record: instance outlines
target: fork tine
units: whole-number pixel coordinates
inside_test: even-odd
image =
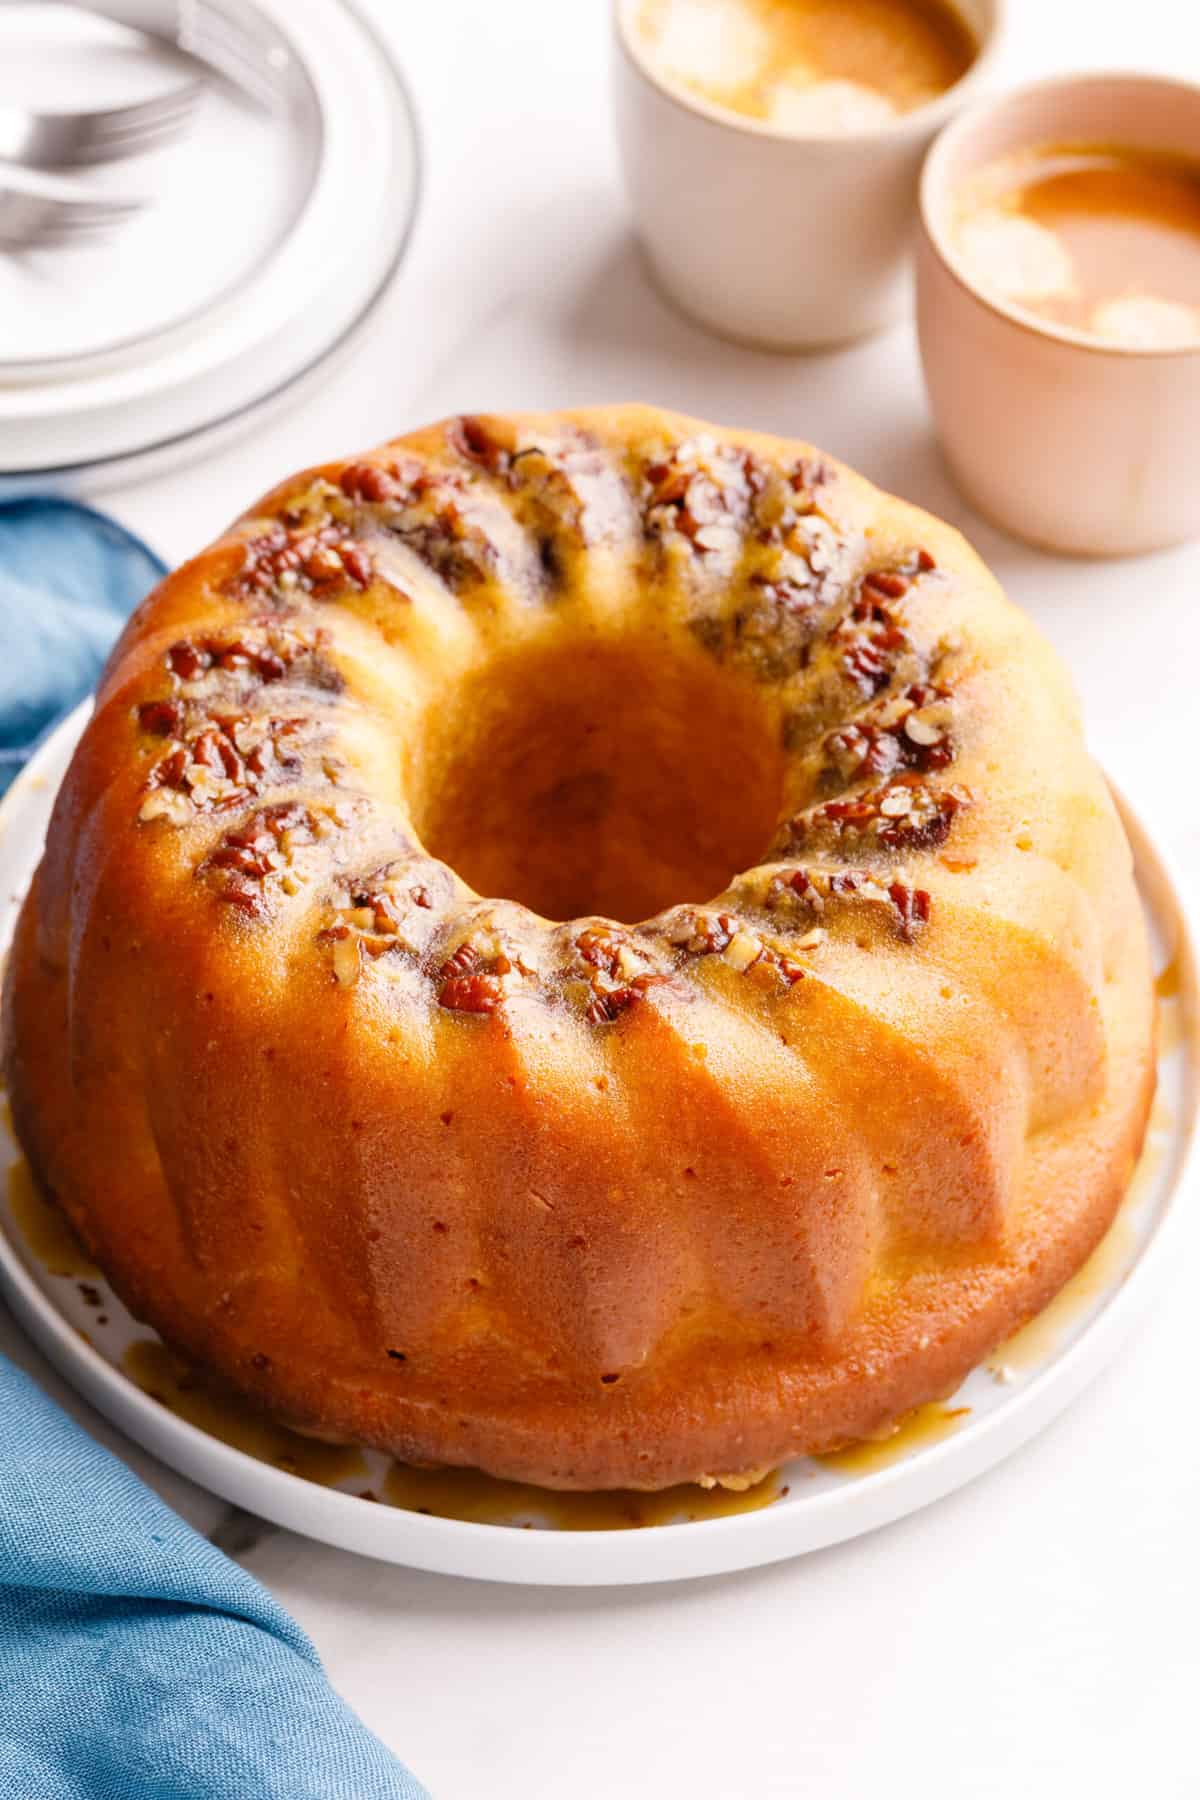
[[[185,119],[194,108],[203,90],[202,83],[196,82],[143,102],[93,115],[97,134],[106,140],[126,136],[141,136],[164,125],[173,126]]]
[[[84,229],[115,224],[131,216],[141,208],[141,201],[82,201],[62,204],[55,208],[53,220],[69,230]]]
[[[142,131],[139,137],[109,137],[81,146],[70,166],[83,169],[107,162],[121,162],[127,157],[140,157],[143,151],[161,148],[180,135],[181,128],[176,124],[167,124],[152,131]]]
[[[136,132],[127,131],[118,134],[100,133],[79,146],[74,162],[79,165],[116,161],[148,151],[180,135],[187,120],[187,113],[174,117],[167,117]]]
[[[15,251],[59,244],[80,238],[95,238],[117,227],[141,208],[143,201],[135,196],[94,197],[68,188],[55,192],[0,182],[0,245]]]
[[[47,222],[22,241],[21,247],[26,248],[54,247],[63,245],[96,243],[104,238],[106,231],[112,229],[111,225],[106,226],[67,225]]]
[[[17,243],[9,244],[9,248],[18,248],[29,250],[77,245],[88,241],[89,233],[81,234],[74,230],[46,227]]]

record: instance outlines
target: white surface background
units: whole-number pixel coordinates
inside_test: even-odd
[[[920,1515],[862,1541],[766,1571],[667,1589],[547,1592],[489,1587],[386,1568],[255,1527],[131,1450],[128,1459],[269,1585],[312,1634],[338,1687],[443,1800],[691,1796],[950,1797],[1180,1797],[1200,1792],[1196,1712],[1200,1485],[1192,1231],[1183,1239],[1186,1265],[1133,1349],[1060,1424],[996,1473]],[[910,328],[837,355],[789,360],[728,348],[675,318],[648,287],[631,242],[609,123],[606,0],[373,0],[415,87],[425,135],[426,189],[414,249],[372,339],[331,388],[210,464],[100,498],[173,560],[199,547],[261,490],[293,466],[347,452],[449,411],[641,398],[816,440],[875,479],[959,523],[1069,659],[1083,693],[1094,747],[1191,882],[1200,874],[1194,726],[1200,658],[1200,547],[1119,564],[1070,563],[1027,551],[976,520],[948,484],[930,434]],[[1200,74],[1200,26],[1189,0],[1010,0],[1014,18],[998,81],[1075,66],[1135,65]],[[7,1323],[3,1346],[62,1391]]]

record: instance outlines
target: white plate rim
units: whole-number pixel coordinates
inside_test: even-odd
[[[222,1498],[305,1536],[381,1560],[437,1573],[528,1585],[605,1586],[687,1579],[761,1566],[845,1541],[917,1511],[997,1465],[1052,1422],[1114,1356],[1148,1306],[1170,1266],[1170,1251],[1184,1216],[1179,1197],[1195,1173],[1196,1113],[1193,1105],[1173,1124],[1173,1173],[1161,1216],[1127,1272],[1077,1339],[988,1414],[971,1419],[955,1433],[891,1465],[795,1503],[685,1525],[581,1532],[519,1529],[440,1518],[366,1502],[257,1460],[193,1426],[152,1399],[80,1337],[30,1275],[4,1232],[0,1230],[0,1289],[18,1321],[64,1378],[110,1421],[163,1462]],[[1122,794],[1112,790],[1132,845],[1141,892],[1163,924],[1178,960],[1193,1088],[1200,1059],[1200,1025],[1195,950],[1178,878]],[[32,801],[46,808],[91,709],[86,700],[47,738],[0,804],[0,862],[11,823]]]

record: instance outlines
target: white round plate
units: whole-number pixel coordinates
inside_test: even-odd
[[[316,95],[298,59],[293,66],[291,101],[274,114],[242,99],[222,82],[197,78],[196,67],[167,44],[150,41],[107,19],[59,6],[5,5],[0,11],[0,101],[52,111],[127,105],[197,85],[195,103],[176,137],[144,154],[88,168],[78,179],[97,196],[138,196],[145,204],[121,229],[64,253],[60,247],[0,258],[0,312],[6,327],[0,350],[0,381],[75,378],[129,351],[144,363],[152,340],[209,311],[223,296],[260,277],[273,248],[286,238],[310,199],[321,154],[321,121]]]
[[[121,1371],[120,1360],[130,1341],[150,1338],[101,1284],[50,1274],[29,1247],[7,1205],[0,1209],[0,1287],[19,1321],[68,1381],[114,1423],[166,1463],[230,1502],[310,1537],[388,1561],[460,1576],[530,1584],[603,1585],[683,1579],[766,1564],[853,1537],[921,1508],[987,1470],[1047,1425],[1115,1354],[1154,1291],[1155,1277],[1167,1267],[1191,1150],[1200,1068],[1196,975],[1187,922],[1171,879],[1135,817],[1121,805],[1160,966],[1170,965],[1172,979],[1164,983],[1159,1092],[1145,1156],[1113,1231],[1088,1266],[1042,1317],[969,1377],[945,1409],[936,1409],[935,1431],[904,1436],[854,1466],[800,1459],[781,1471],[782,1496],[756,1512],[631,1529],[554,1529],[527,1494],[505,1524],[465,1522],[361,1499],[363,1487],[380,1492],[387,1464],[371,1453],[366,1474],[335,1488],[304,1479],[204,1432],[152,1398]],[[0,865],[4,874],[0,945],[9,941],[17,906],[39,856],[54,796],[86,718],[85,706],[54,732],[0,807]],[[0,1135],[0,1162],[11,1167],[20,1154],[7,1126]]]
[[[88,185],[111,192],[152,194],[153,201],[117,232],[88,247],[34,251],[0,268],[0,312],[7,324],[0,356],[0,438],[4,489],[72,483],[95,471],[110,481],[125,474],[128,460],[143,474],[151,455],[167,461],[184,446],[240,425],[323,366],[369,317],[404,253],[418,204],[419,156],[414,109],[390,52],[350,0],[253,0],[263,21],[276,31],[293,68],[292,102],[272,116],[209,83],[186,131],[165,151],[88,172]],[[129,96],[119,33],[111,24],[40,8],[0,8],[0,63],[11,56],[17,29],[82,33],[91,85],[67,89],[104,103]],[[139,63],[157,62],[159,89],[179,84],[178,58],[141,49]]]

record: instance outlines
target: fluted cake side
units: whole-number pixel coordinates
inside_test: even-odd
[[[142,604],[117,647],[55,808],[43,862],[23,909],[4,990],[5,1057],[15,1121],[36,1170],[134,1313],[239,1392],[301,1429],[561,1487],[648,1486],[750,1471],[873,1433],[940,1394],[1055,1294],[1112,1221],[1140,1147],[1153,1086],[1153,993],[1129,851],[1056,657],[956,533],[804,445],[719,429],[647,407],[455,420],[286,482]]]

